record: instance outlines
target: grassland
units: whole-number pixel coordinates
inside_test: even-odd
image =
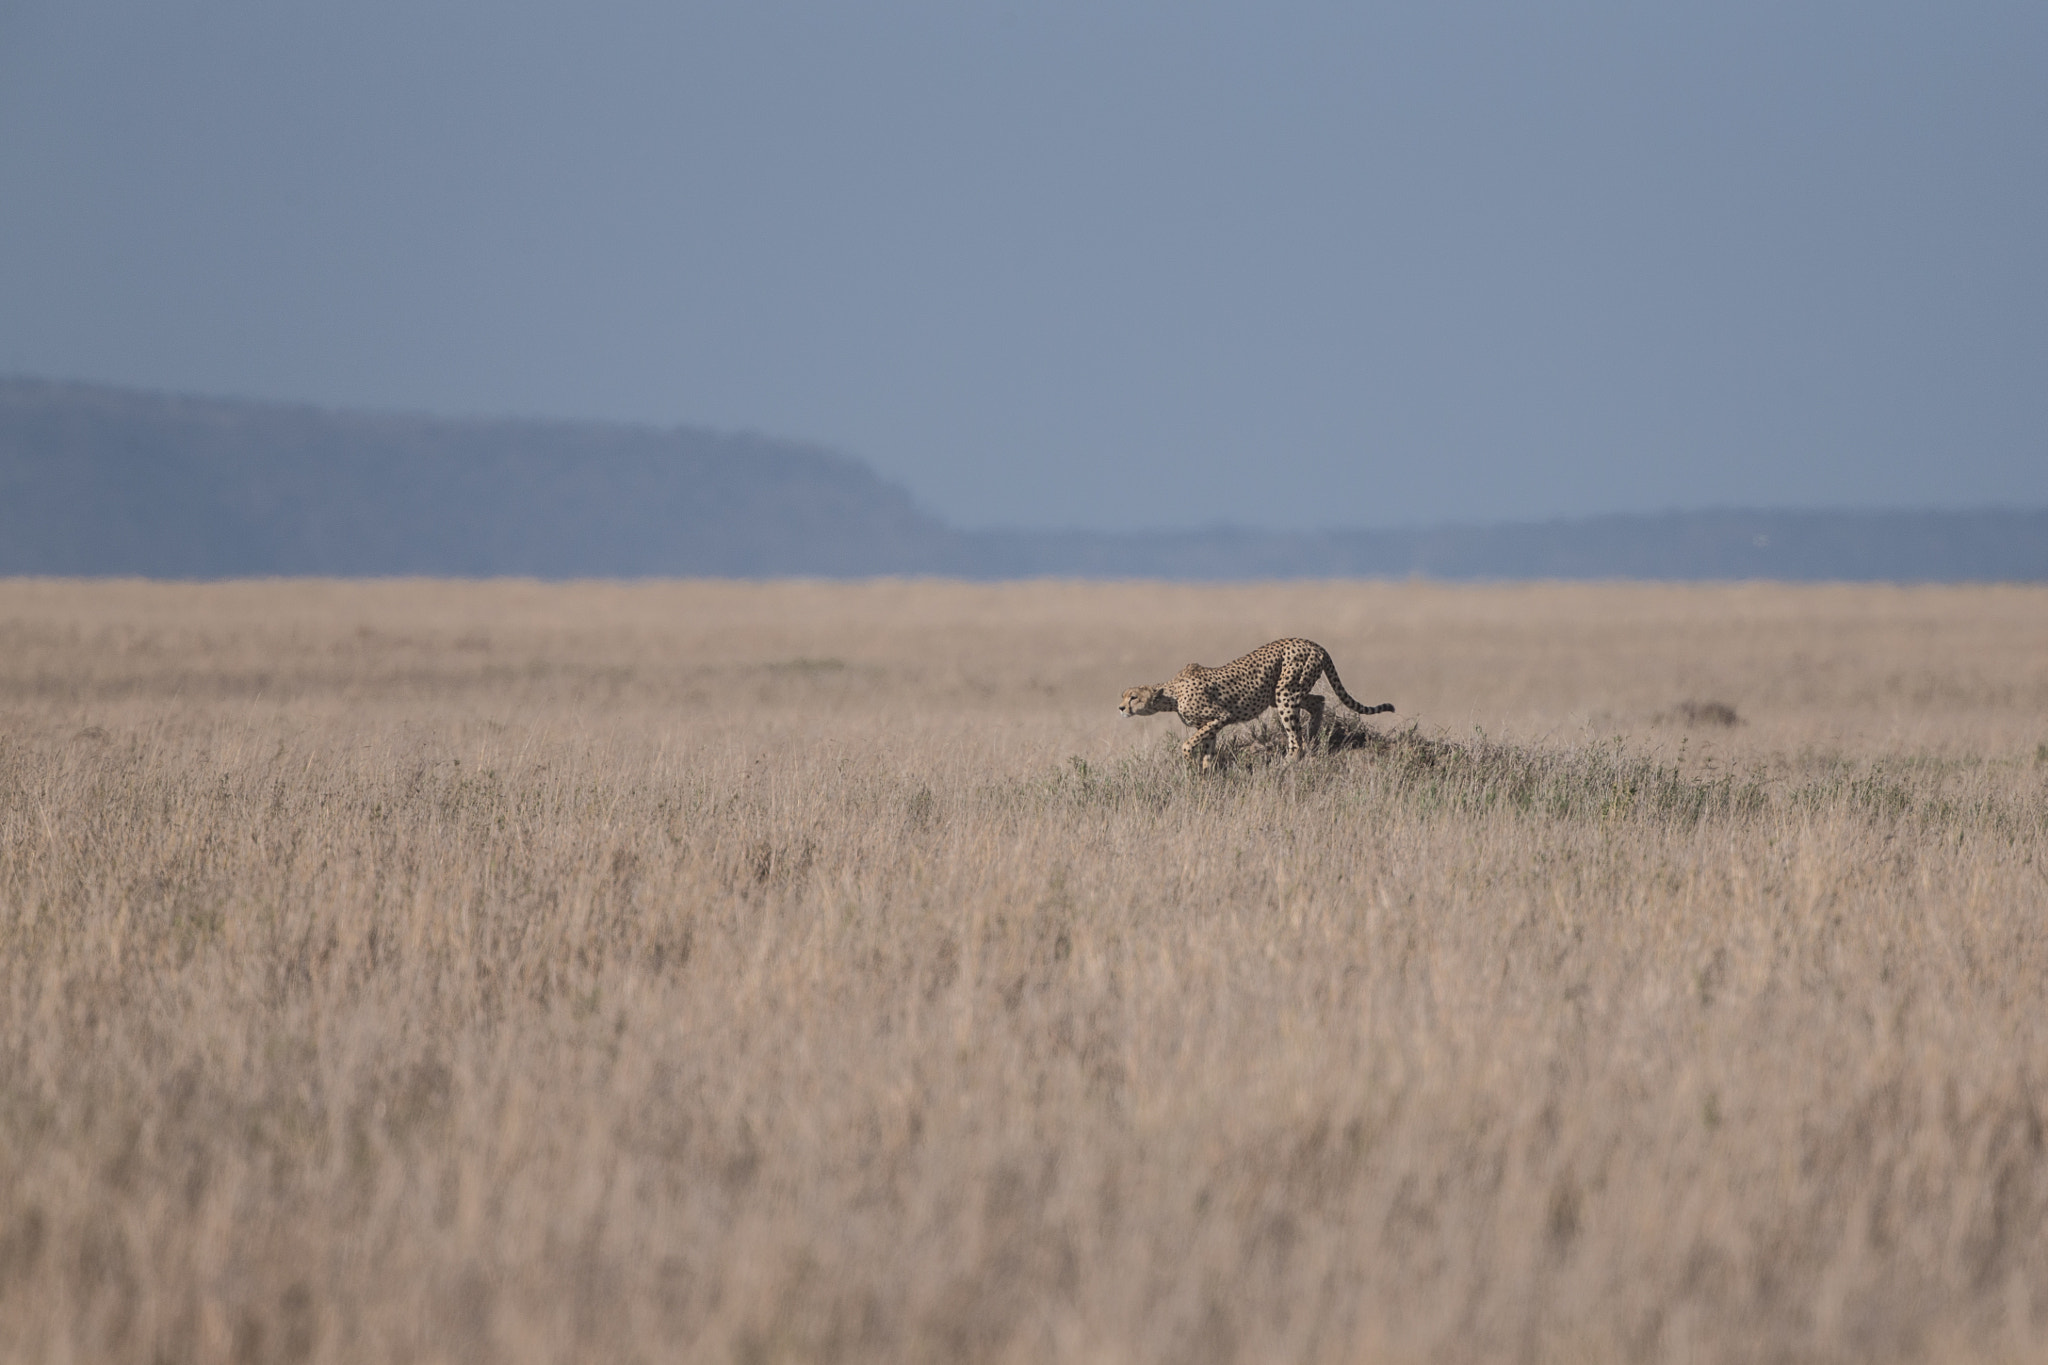
[[[0,581],[0,1359],[99,1361],[1357,1361],[2022,1360],[2048,1353],[2048,591],[2033,589],[1031,585],[80,584]],[[1241,734],[1220,773],[1189,775],[1173,718],[1118,717],[1120,690],[1291,632],[1329,645],[1353,694],[1401,708],[1351,746],[1290,767]]]

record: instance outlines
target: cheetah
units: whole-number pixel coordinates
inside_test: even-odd
[[[1227,724],[1248,721],[1275,707],[1287,736],[1287,757],[1298,758],[1322,722],[1324,698],[1312,691],[1320,677],[1327,677],[1338,699],[1352,711],[1365,715],[1394,712],[1392,703],[1362,706],[1345,691],[1326,649],[1308,639],[1291,638],[1274,641],[1226,665],[1212,669],[1191,663],[1165,685],[1133,688],[1125,692],[1118,710],[1131,717],[1174,710],[1195,733],[1183,743],[1183,752],[1191,758],[1200,753],[1203,768],[1211,767],[1214,737]]]

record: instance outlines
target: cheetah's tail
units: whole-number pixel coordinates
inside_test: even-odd
[[[1392,703],[1384,703],[1374,706],[1364,706],[1351,697],[1345,689],[1334,666],[1334,661],[1326,656],[1323,671],[1338,699],[1347,707],[1357,713],[1364,715],[1390,713],[1396,710]]]

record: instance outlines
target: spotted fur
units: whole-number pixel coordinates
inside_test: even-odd
[[[1287,738],[1287,757],[1298,757],[1321,725],[1324,698],[1311,690],[1326,676],[1338,699],[1356,713],[1369,715],[1395,711],[1391,703],[1364,707],[1345,691],[1326,649],[1308,639],[1290,638],[1275,641],[1217,669],[1191,663],[1165,685],[1133,688],[1124,693],[1119,710],[1130,717],[1174,710],[1195,733],[1183,743],[1184,754],[1201,755],[1203,768],[1211,765],[1214,737],[1225,725],[1252,720],[1269,709],[1276,709]]]

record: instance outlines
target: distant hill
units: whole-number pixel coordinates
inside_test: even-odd
[[[795,443],[697,430],[528,420],[456,420],[157,395],[96,386],[0,380],[0,574],[105,575],[200,578],[258,575],[835,576],[938,571],[954,541],[949,530],[856,460]]]
[[[1351,577],[2048,581],[2048,511],[1854,512],[1718,511],[1607,516],[1487,526],[1283,533],[1231,528],[1146,533],[961,531],[948,527],[859,461],[818,448],[760,437],[599,423],[364,414],[32,380],[0,380],[0,575],[136,576],[197,579],[266,575],[623,577],[952,575],[982,579],[1055,576],[1207,580]]]
[[[1395,530],[1338,530],[1286,533],[1229,528],[1139,534],[1002,532],[975,537],[976,573],[988,577],[1078,576],[1183,579],[1329,578],[1422,576],[1455,580],[1599,579],[1956,582],[2048,581],[2048,511],[1985,510],[1961,511],[1791,511],[1723,510],[1610,515],[1534,522]]]

